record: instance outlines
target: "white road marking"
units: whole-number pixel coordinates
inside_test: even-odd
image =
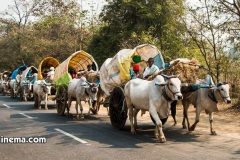
[[[18,113],[28,118],[34,118],[23,113]]]
[[[57,128],[55,128],[55,130],[65,135],[70,137],[79,142],[83,144],[85,144],[89,143],[71,134]]]
[[[2,105],[5,106],[5,107],[10,109],[11,107],[5,104]]]

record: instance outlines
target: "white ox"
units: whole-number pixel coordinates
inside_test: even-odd
[[[20,86],[19,86],[17,81],[15,80],[17,79],[11,79],[9,85],[10,85],[11,95],[12,98],[17,98],[18,94],[19,94]]]
[[[46,110],[48,109],[47,105],[48,95],[50,94],[51,90],[51,83],[46,83],[45,80],[39,80],[35,81],[33,86],[34,102],[34,107],[40,109],[41,109],[41,103],[42,99],[44,101],[44,105]]]
[[[20,87],[21,93],[20,99],[21,98],[23,99],[21,100],[27,101],[27,97],[31,97],[31,94],[33,90],[33,85],[37,78],[37,73],[34,73],[32,77],[30,78],[25,78],[21,79]]]
[[[155,129],[155,134],[156,138],[160,138],[161,142],[165,142],[166,139],[162,130],[162,123],[160,119],[164,119],[168,117],[170,106],[172,100],[182,100],[182,95],[180,91],[181,82],[177,76],[173,76],[169,77],[165,75],[157,75],[152,81],[150,81],[139,79],[134,79],[129,81],[125,86],[125,98],[127,106],[129,110],[129,116],[131,127],[131,133],[136,135],[137,119],[137,112],[133,113],[133,109],[149,111],[150,114],[155,121],[156,128]],[[166,78],[166,82],[163,77],[163,76]],[[133,122],[133,116],[134,118],[134,125]]]
[[[83,113],[82,115],[83,108],[81,102],[82,101],[88,102],[89,106],[88,116],[90,114],[90,110],[92,107],[92,100],[95,104],[97,99],[97,95],[99,83],[100,82],[94,83],[87,82],[86,78],[84,77],[79,78],[81,79],[73,79],[69,82],[68,89],[68,102],[67,113],[69,116],[69,111],[73,100],[76,99],[76,103],[75,106],[77,114],[77,118],[84,118]],[[80,116],[78,113],[78,104],[80,107]]]
[[[8,80],[6,79],[1,79],[0,85],[0,89],[2,93],[4,96],[8,94],[7,93],[9,89],[10,86],[8,85],[10,85]]]
[[[210,131],[212,135],[216,135],[216,133],[213,128],[213,112],[214,112],[218,111],[217,104],[219,102],[231,103],[231,100],[229,94],[229,85],[225,82],[221,82],[223,83],[218,83],[215,87],[209,88],[209,82],[207,85],[203,86],[199,86],[200,88],[196,90],[197,91],[183,93],[183,98],[182,102],[183,106],[183,120],[182,122],[183,128],[186,128],[185,119],[187,120],[188,130],[190,131],[194,131],[196,126],[199,121],[201,111],[205,110],[206,113],[209,114],[210,130]],[[190,128],[190,125],[188,117],[188,109],[190,104],[193,104],[196,109],[196,115],[195,122]]]

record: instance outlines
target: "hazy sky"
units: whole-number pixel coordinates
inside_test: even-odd
[[[0,11],[4,11],[6,9],[8,5],[12,3],[12,1],[10,0],[0,0]]]

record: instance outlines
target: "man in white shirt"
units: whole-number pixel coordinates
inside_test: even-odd
[[[22,71],[20,70],[18,70],[18,73],[16,77],[16,81],[18,84],[19,85],[21,81],[22,73]]]
[[[155,75],[159,72],[159,68],[155,65],[154,64],[154,59],[153,58],[149,58],[148,61],[148,66],[149,67],[145,68],[143,75],[143,78],[145,79],[149,79],[147,78],[153,75]]]
[[[54,77],[54,67],[50,67],[50,70],[47,74],[47,80],[50,82],[52,82]]]

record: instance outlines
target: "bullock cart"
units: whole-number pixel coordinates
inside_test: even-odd
[[[11,98],[16,98],[20,92],[19,93],[20,89],[20,82],[19,84],[20,80],[19,79],[19,83],[16,78],[17,78],[18,73],[20,73],[22,76],[22,72],[26,70],[28,67],[26,66],[20,66],[12,72],[10,83],[11,93]]]
[[[44,100],[45,105],[45,109],[47,109],[47,100],[54,100],[55,98],[55,87],[53,82],[49,83],[47,80],[47,74],[49,71],[51,66],[52,67],[56,68],[59,64],[58,60],[52,57],[45,57],[40,63],[37,70],[38,71],[38,75],[34,74],[33,85],[34,103],[34,107],[37,108],[37,106],[40,110],[41,106],[41,101]],[[35,79],[36,75],[37,77],[35,81]]]
[[[127,108],[125,102],[124,87],[127,82],[131,79],[130,70],[136,62],[140,67],[139,75],[143,75],[143,69],[147,67],[147,62],[149,58],[154,58],[154,63],[160,70],[159,74],[163,73],[168,75],[175,74],[180,74],[179,79],[183,82],[187,83],[191,83],[196,80],[196,78],[199,74],[198,70],[200,66],[196,59],[192,59],[180,58],[173,60],[168,63],[165,63],[161,54],[161,53],[155,46],[147,44],[143,44],[132,49],[124,49],[120,51],[112,58],[108,58],[103,64],[100,69],[100,85],[102,92],[99,97],[103,97],[105,98],[98,98],[98,101],[102,102],[102,99],[106,100],[103,102],[104,106],[109,106],[109,111],[110,119],[112,126],[117,129],[121,129],[124,127],[127,117]],[[163,124],[167,121],[167,118],[161,120]],[[148,80],[152,80],[154,77],[149,76]],[[151,118],[154,122],[152,116]],[[102,103],[98,103],[99,105]]]
[[[26,68],[28,69],[26,69],[22,72],[20,84],[20,99],[24,101],[27,101],[28,97],[30,100],[33,96],[33,84],[34,82],[37,78],[38,69],[36,67],[32,66],[28,67]]]
[[[124,89],[124,85],[131,79],[130,70],[132,68],[133,64],[137,63],[140,67],[140,72],[139,70],[140,76],[143,72],[143,69],[147,66],[146,62],[147,62],[149,58],[154,58],[154,64],[161,70],[165,70],[165,64],[162,56],[159,50],[155,46],[147,44],[143,44],[133,49],[124,49],[120,51],[112,58],[108,58],[103,64],[100,69],[100,86],[104,93],[105,100],[104,104],[108,104],[109,108],[109,114],[111,123],[113,127],[117,129],[121,129],[124,127],[127,117],[127,107],[125,103]],[[167,119],[162,119],[162,122],[165,123]]]
[[[8,92],[10,87],[9,85],[11,74],[11,72],[9,71],[3,71],[5,72],[1,73],[0,78],[0,90],[1,92],[4,96],[7,95]]]
[[[76,52],[71,55],[57,67],[54,74],[54,78],[53,82],[55,83],[56,89],[56,101],[57,113],[60,115],[64,115],[66,107],[67,107],[68,95],[68,84],[71,79],[72,81],[72,75],[71,77],[70,71],[74,71],[76,73],[79,71],[86,70],[88,65],[92,65],[93,70],[98,71],[98,66],[96,62],[93,57],[89,54],[81,50]]]

